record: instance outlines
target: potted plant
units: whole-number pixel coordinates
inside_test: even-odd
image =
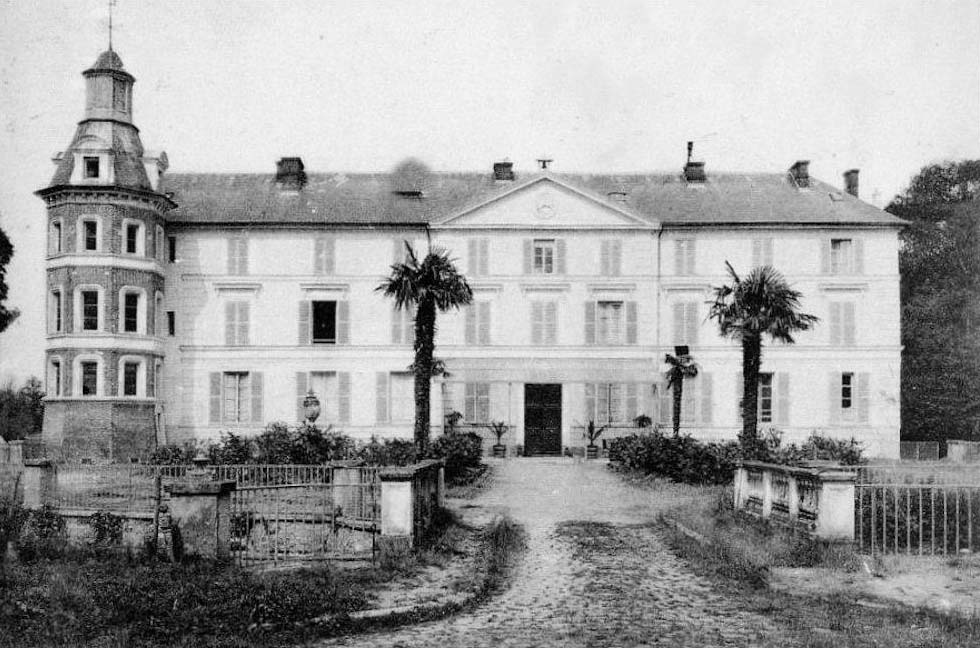
[[[502,421],[492,421],[488,426],[496,437],[496,443],[492,446],[493,456],[496,457],[506,457],[506,445],[502,444],[502,436],[508,431],[509,427],[507,424]]]
[[[633,419],[636,427],[641,428],[647,428],[652,426],[652,418],[644,414],[641,414]]]
[[[608,426],[597,427],[594,420],[589,420],[584,434],[588,442],[586,450],[586,459],[596,459],[598,456],[598,448],[595,443],[607,427]]]

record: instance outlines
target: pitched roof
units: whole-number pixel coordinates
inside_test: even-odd
[[[431,173],[425,178],[420,197],[399,191],[390,174],[310,173],[305,186],[300,191],[282,191],[272,174],[170,174],[164,177],[161,191],[171,192],[178,207],[168,214],[169,221],[200,224],[317,223],[394,226],[416,226],[440,220],[500,196],[544,176],[554,178],[647,221],[661,223],[664,227],[728,225],[840,225],[899,226],[905,222],[814,178],[809,189],[799,189],[786,173],[772,174],[709,173],[705,183],[688,184],[681,173],[635,174],[552,174],[547,172],[518,177],[516,181],[495,182],[490,173]],[[626,202],[609,200],[610,192],[626,192]]]

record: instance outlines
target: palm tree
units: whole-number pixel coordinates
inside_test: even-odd
[[[756,455],[759,450],[757,423],[758,382],[762,358],[763,336],[788,344],[794,343],[793,332],[809,330],[819,319],[815,316],[800,312],[801,292],[791,289],[782,274],[769,265],[752,269],[744,278],[739,277],[727,260],[726,265],[732,280],[731,284],[714,288],[715,298],[710,308],[709,317],[718,321],[721,335],[740,341],[742,348],[743,395],[741,403],[743,427],[739,437],[743,450],[750,456]]]
[[[459,273],[446,250],[431,248],[421,263],[411,245],[405,242],[407,257],[404,262],[396,263],[391,266],[391,274],[375,289],[393,298],[397,309],[416,308],[414,352],[416,357],[412,367],[414,378],[415,414],[414,439],[419,453],[424,453],[428,444],[430,411],[430,384],[435,368],[433,358],[437,310],[443,312],[469,304],[474,296],[464,276]]]
[[[675,356],[670,354],[666,354],[665,362],[671,367],[664,373],[668,381],[667,388],[673,390],[673,428],[675,437],[679,435],[681,420],[683,396],[684,379],[696,377],[698,373],[698,366],[693,360],[692,355],[686,354]]]

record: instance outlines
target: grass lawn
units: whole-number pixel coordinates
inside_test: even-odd
[[[804,534],[782,529],[735,513],[730,507],[731,492],[720,488],[711,496],[702,498],[700,503],[671,510],[663,518],[679,523],[698,538],[665,523],[665,533],[674,551],[687,560],[694,571],[711,579],[717,587],[741,601],[746,608],[769,616],[779,623],[781,633],[763,646],[798,646],[803,648],[884,647],[940,646],[946,648],[975,647],[980,645],[980,619],[974,616],[938,612],[934,610],[861,595],[844,587],[835,587],[833,578],[827,578],[822,588],[777,589],[772,586],[774,571],[784,567],[813,567],[830,574],[863,576],[864,560],[847,548],[829,548],[813,542]]]

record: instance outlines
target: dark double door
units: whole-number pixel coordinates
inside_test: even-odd
[[[526,384],[524,393],[525,411],[524,419],[525,439],[525,455],[561,455],[561,423],[562,413],[560,384]]]

